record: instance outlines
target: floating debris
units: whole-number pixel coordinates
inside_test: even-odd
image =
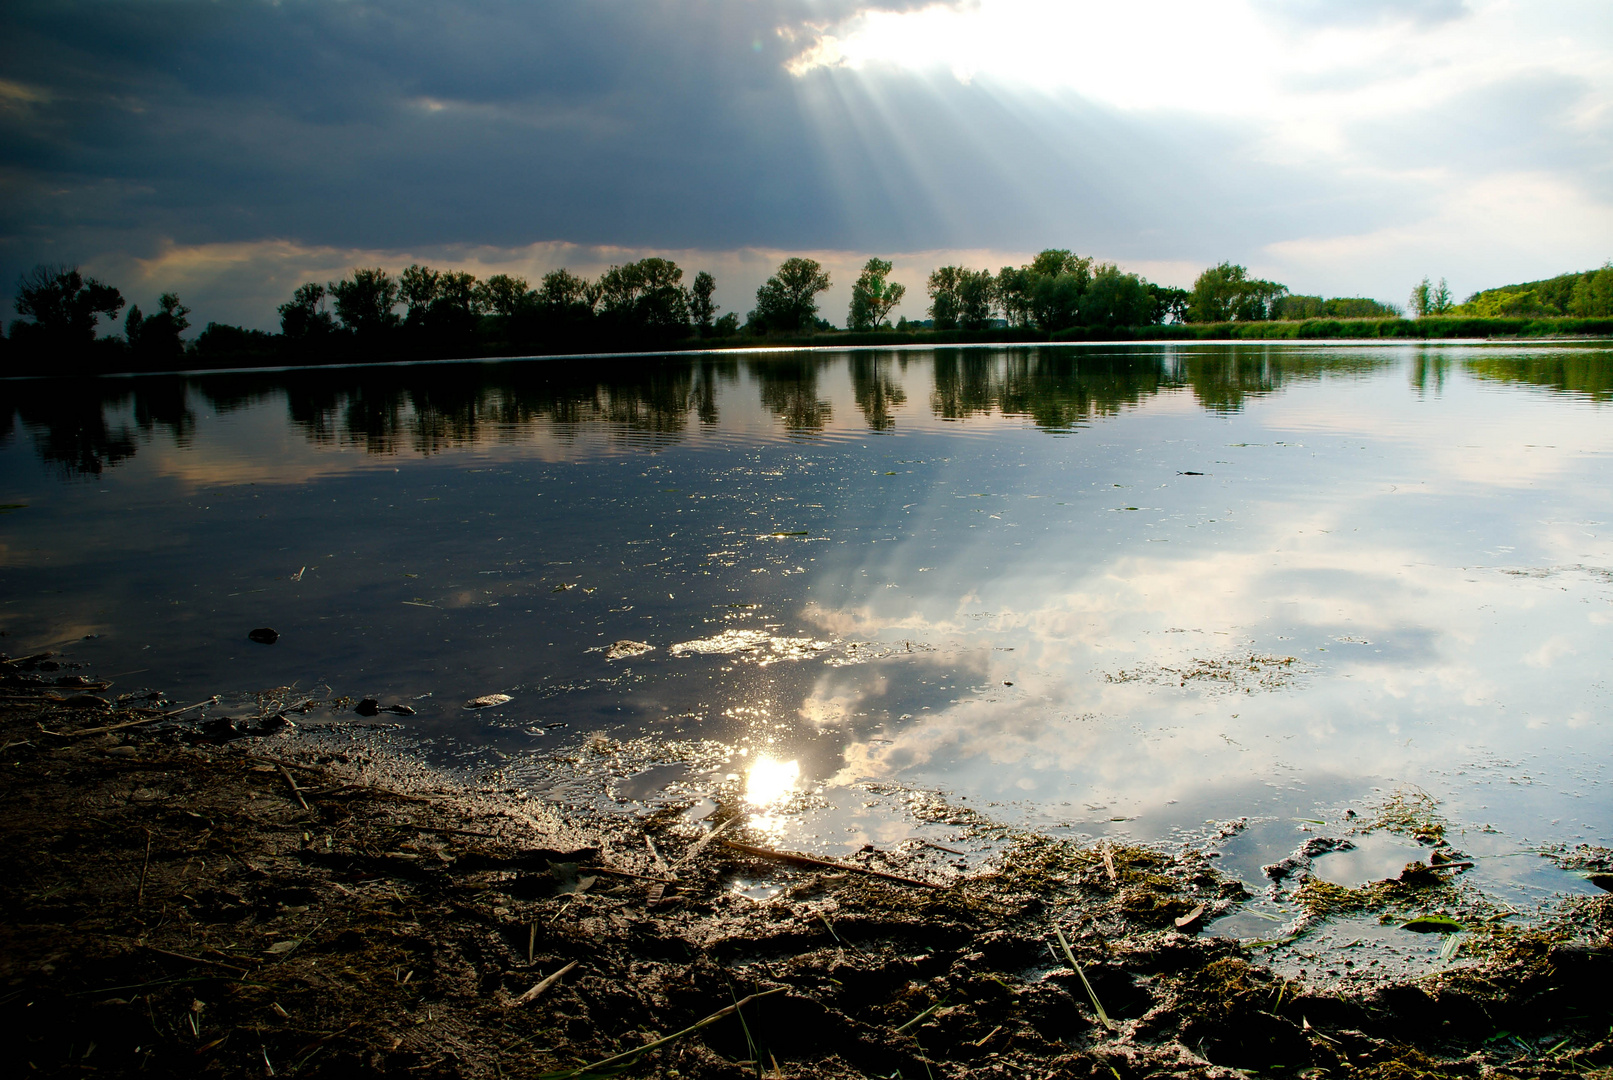
[[[615,642],[604,650],[606,661],[612,661],[635,657],[652,651],[656,647],[644,642],[623,639]]]
[[[247,636],[251,641],[262,644],[271,645],[278,641],[280,635],[276,630],[266,627],[252,629]]]
[[[831,642],[816,639],[775,636],[760,630],[730,629],[712,637],[674,644],[668,650],[672,656],[697,655],[734,655],[753,659],[761,666],[781,661],[809,659],[830,648]]]

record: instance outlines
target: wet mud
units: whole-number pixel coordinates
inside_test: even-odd
[[[1087,846],[1016,833],[981,867],[930,844],[813,861],[774,851],[731,805],[696,823],[672,806],[644,817],[580,814],[413,766],[362,725],[307,732],[278,712],[227,726],[197,723],[156,699],[118,702],[58,681],[35,660],[0,664],[0,1011],[0,1065],[8,1075],[584,1077],[1095,1077],[1287,1075],[1389,1078],[1608,1075],[1613,1062],[1613,898],[1580,896],[1524,927],[1499,924],[1483,943],[1429,976],[1327,987],[1264,967],[1258,947],[1204,931],[1251,898],[1202,853]],[[1453,872],[1424,869],[1371,892],[1303,882],[1315,915],[1436,908]],[[1587,873],[1608,873],[1607,852],[1590,848],[1566,855]],[[756,901],[742,887],[764,879],[778,888]],[[1408,832],[1428,824],[1407,810]]]

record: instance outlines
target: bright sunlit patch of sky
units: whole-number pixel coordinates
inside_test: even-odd
[[[869,11],[833,28],[798,57],[791,69],[800,74],[816,66],[892,65],[911,70],[946,70],[962,81],[982,76],[1047,91],[1066,90],[1125,109],[1168,109],[1264,118],[1304,139],[1314,139],[1318,121],[1398,111],[1537,68],[1585,79],[1606,92],[1613,83],[1605,32],[1612,21],[1605,3],[1522,4],[1501,2],[1448,5],[1450,18],[1417,18],[1417,5],[1361,6],[1362,16],[1352,19],[1333,12],[1321,18],[1246,1],[1154,0],[1122,5],[1086,0],[977,0],[973,3],[939,4],[912,12]]]

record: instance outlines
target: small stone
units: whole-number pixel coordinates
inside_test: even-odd
[[[268,645],[275,643],[280,636],[278,632],[272,628],[260,627],[250,631],[248,635],[249,639],[257,643]]]
[[[366,717],[378,716],[381,710],[377,699],[366,697],[357,703],[354,707],[354,712],[358,715]]]

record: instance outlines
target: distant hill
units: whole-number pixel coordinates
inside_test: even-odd
[[[1456,309],[1457,314],[1493,317],[1563,316],[1602,317],[1613,316],[1613,261],[1598,269],[1564,274],[1548,279],[1496,287],[1475,293]]]

